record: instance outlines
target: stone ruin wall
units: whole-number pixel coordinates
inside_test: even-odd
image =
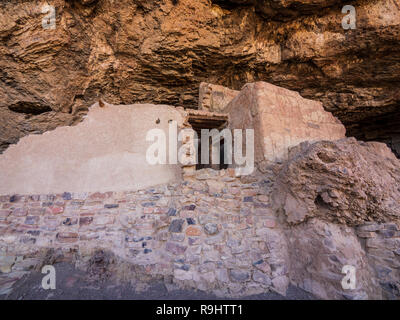
[[[355,228],[327,223],[319,219],[312,219],[306,223],[289,228],[284,217],[272,204],[271,195],[274,185],[274,172],[236,178],[232,169],[217,171],[210,169],[205,169],[185,174],[183,182],[160,185],[134,192],[72,193],[37,195],[0,196],[0,272],[20,276],[36,265],[43,263],[50,249],[69,257],[79,268],[88,269],[88,263],[99,250],[113,253],[121,265],[129,265],[130,269],[123,271],[117,270],[121,279],[130,280],[136,277],[143,279],[162,279],[166,284],[209,291],[221,296],[240,296],[260,293],[271,290],[284,295],[290,282],[321,298],[382,298],[382,290],[379,286],[379,281],[390,283],[393,270],[381,263],[382,256],[399,254],[400,231],[395,223],[368,223]],[[359,284],[356,291],[346,292],[340,287],[341,269],[345,263],[359,267]],[[371,267],[370,259],[380,263],[376,267]]]
[[[220,86],[203,83],[200,89],[202,105],[200,111],[192,111],[165,105],[136,104],[119,106],[103,103],[103,108],[97,103],[92,106],[84,121],[73,127],[60,127],[52,131],[39,135],[32,135],[22,138],[19,143],[10,147],[0,158],[0,194],[18,193],[25,194],[41,194],[63,192],[70,189],[76,192],[114,191],[137,190],[151,186],[181,180],[181,164],[151,165],[146,161],[146,150],[153,143],[146,140],[146,135],[150,129],[161,129],[166,134],[167,150],[167,160],[169,153],[169,122],[177,121],[178,130],[191,127],[189,122],[190,112],[207,112],[211,118],[215,111],[223,109],[221,113],[228,115],[228,129],[241,129],[245,137],[245,129],[254,129],[255,163],[287,160],[288,149],[304,141],[333,140],[343,138],[345,134],[345,127],[328,112],[324,111],[321,103],[303,98],[296,92],[281,88],[265,82],[258,82],[247,85],[239,92]],[[203,97],[206,91],[214,98],[207,100]],[[211,104],[219,98],[218,109]],[[192,162],[196,162],[192,153]],[[192,142],[188,139],[184,144]]]
[[[284,242],[268,243],[266,236],[284,236],[276,231],[278,223],[270,207],[269,198],[272,181],[253,177],[247,184],[234,176],[234,170],[215,171],[210,168],[185,175],[185,182],[157,186],[135,192],[73,193],[1,197],[0,233],[1,255],[10,257],[25,256],[38,256],[41,249],[60,249],[64,252],[75,252],[81,262],[99,250],[111,251],[122,260],[145,269],[147,274],[155,277],[173,277],[173,281],[202,290],[211,290],[220,295],[239,295],[263,292],[274,286],[282,293],[288,282],[285,256],[280,257],[280,247]],[[0,261],[8,261],[8,265],[2,265],[2,273],[20,268],[19,262],[1,258]],[[271,257],[268,251],[274,251],[279,254]]]
[[[325,111],[321,103],[301,97],[299,93],[264,82],[247,83],[238,94],[225,106],[224,111],[229,114],[229,128],[234,129],[254,129],[255,155],[256,162],[271,162],[288,160],[288,150],[304,141],[335,140],[345,137],[345,127],[329,112]]]
[[[258,163],[265,161],[270,162],[287,160],[289,149],[305,141],[336,140],[345,137],[346,130],[342,123],[329,112],[325,111],[320,102],[304,98],[297,92],[276,86],[266,82],[261,81],[244,85],[240,91],[232,90],[222,86],[201,82],[199,90],[199,110],[205,110],[216,111],[229,114],[229,129],[254,129],[255,141],[255,158]]]
[[[218,112],[223,112],[224,108],[238,95],[240,91],[230,89],[226,87],[219,85],[202,82],[199,87],[199,97],[198,110],[204,110]]]
[[[398,200],[399,162],[383,144],[357,142],[354,138],[300,145],[287,153],[287,159],[261,166],[250,176],[236,176],[233,168],[217,171],[206,169],[195,171],[192,166],[178,168],[179,174],[173,179],[160,180],[162,170],[151,171],[154,176],[124,184],[108,171],[93,170],[113,179],[107,182],[121,187],[110,192],[100,189],[105,186],[93,179],[89,190],[80,190],[72,185],[63,185],[54,180],[50,191],[36,192],[26,189],[30,181],[9,179],[3,186],[0,199],[0,282],[17,279],[34,267],[49,262],[49,252],[57,252],[85,270],[99,251],[109,253],[116,256],[115,274],[122,280],[162,279],[164,283],[210,291],[220,296],[243,296],[272,290],[285,295],[290,282],[321,298],[395,298],[400,296],[400,233]],[[66,148],[59,141],[78,143],[83,152],[81,166],[88,160],[85,142],[93,144],[93,135],[106,138],[110,123],[130,123],[139,117],[137,111],[140,106],[113,106],[107,104],[102,110],[97,106],[89,112],[88,118],[77,127],[61,128],[41,136],[23,138],[19,144],[8,149],[0,160],[3,166],[0,175],[20,171],[15,166],[22,163],[33,146],[29,142],[49,139],[44,145],[36,144],[39,160],[42,151],[48,161],[59,159],[62,165],[69,162],[56,152],[57,147]],[[321,115],[320,105],[265,83],[246,86],[223,110],[247,106],[237,111],[248,112],[250,123],[261,113],[267,122],[255,125],[256,135],[267,136],[268,123],[274,125],[274,119],[287,117],[291,122],[277,128],[278,132],[292,134],[296,119],[287,109],[311,106]],[[141,135],[156,124],[157,118],[164,127],[172,116],[180,119],[179,128],[189,127],[188,112],[182,109],[163,106],[156,114],[152,108],[146,108],[146,121],[138,121]],[[116,148],[121,153],[129,153],[130,142],[138,143],[137,129],[129,127],[130,134],[120,141],[119,126],[115,126],[106,149],[100,148],[105,155],[112,155]],[[341,286],[342,267],[347,264],[357,267],[357,289],[345,292]],[[335,128],[333,137],[324,126],[312,129],[320,135],[314,138],[332,140],[344,137],[344,128],[328,113],[323,113]],[[284,108],[287,114],[266,114],[263,106]],[[293,137],[297,142],[309,140],[306,132]],[[278,146],[280,151],[291,148],[291,143]],[[93,127],[93,113],[101,125]],[[146,149],[144,145],[136,144],[139,153]],[[261,147],[261,155],[272,161]],[[80,125],[86,128],[86,135],[79,130]],[[32,166],[27,163],[31,173],[37,174]],[[277,203],[276,194],[284,196]],[[15,190],[10,189],[11,182],[15,183]],[[230,115],[231,126],[236,124]],[[108,165],[118,166],[111,160]],[[37,176],[32,181],[42,181]],[[59,134],[66,131],[73,135]],[[55,135],[61,139],[51,139]],[[56,158],[48,157],[47,152]]]

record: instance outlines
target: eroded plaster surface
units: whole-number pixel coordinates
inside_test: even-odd
[[[178,126],[182,124],[183,118],[180,112],[174,107],[163,105],[138,104],[134,105],[114,105],[106,104],[102,107],[95,103],[82,123],[72,127],[60,127],[52,131],[39,135],[30,135],[25,137],[17,144],[9,148],[0,158],[0,194],[20,193],[25,194],[54,193],[71,191],[75,192],[136,190],[150,186],[180,180],[181,172],[179,165],[150,165],[146,160],[146,150],[153,142],[146,141],[146,135],[149,130],[156,128],[163,129],[168,138],[168,121],[173,120],[177,121]]]

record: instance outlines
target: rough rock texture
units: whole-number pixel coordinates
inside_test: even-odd
[[[357,142],[354,138],[336,141],[321,141],[296,147],[287,155],[289,160],[263,167],[252,176],[236,177],[231,169],[221,171],[203,170],[184,174],[185,181],[136,191],[100,193],[56,193],[37,195],[9,194],[0,198],[0,293],[8,292],[15,280],[41,261],[40,250],[56,249],[68,253],[95,278],[108,278],[110,268],[125,280],[134,275],[147,279],[162,278],[166,284],[212,291],[218,295],[240,296],[273,290],[284,295],[290,282],[322,298],[355,299],[375,298],[398,299],[400,295],[399,161],[383,144]],[[245,83],[262,80],[299,92],[303,97],[318,100],[345,124],[349,134],[364,139],[385,141],[395,150],[399,150],[399,90],[400,60],[399,50],[400,8],[397,0],[321,1],[299,0],[277,1],[255,0],[210,1],[172,0],[151,1],[137,0],[54,0],[57,14],[56,30],[43,30],[42,25],[41,1],[1,1],[0,9],[0,151],[29,133],[40,133],[64,125],[77,124],[100,97],[113,104],[147,102],[198,108],[197,89],[201,82],[217,83],[238,91]],[[357,29],[343,30],[341,9],[344,4],[353,4],[357,11]],[[356,268],[356,288],[351,290],[342,287],[343,269],[347,264]]]
[[[400,10],[398,0],[361,0],[357,1],[309,0],[277,1],[255,0],[234,1],[184,0],[175,1],[111,0],[55,0],[51,3],[56,7],[57,25],[56,30],[43,30],[42,25],[41,1],[1,1],[0,9],[0,151],[26,134],[49,130],[61,125],[76,123],[93,103],[100,97],[113,104],[129,104],[141,102],[161,103],[197,107],[197,89],[200,82],[205,81],[237,89],[247,82],[261,80],[299,91],[302,96],[322,101],[325,108],[339,117],[350,130],[349,134],[362,138],[365,132],[360,122],[374,123],[378,115],[390,115],[391,122],[381,134],[379,125],[374,139],[388,141],[399,126],[398,107],[400,99],[399,87],[400,63],[399,44]],[[357,12],[357,29],[345,31],[341,25],[343,15],[340,10],[345,3],[355,5]]]
[[[355,226],[364,222],[373,221],[382,222],[400,219],[400,162],[385,144],[374,142],[359,142],[353,138],[347,138],[336,141],[323,141],[312,144],[306,142],[292,149],[287,162],[279,174],[276,192],[276,201],[281,203],[289,223],[296,224],[315,216],[328,221]]]
[[[356,234],[355,230],[345,225],[327,223],[318,219],[312,219],[305,223],[301,224],[292,228],[288,231],[288,235],[290,259],[290,277],[292,281],[309,292],[313,292],[317,296],[324,299],[378,299],[382,298],[382,290],[379,286],[373,267],[369,263],[367,255],[364,248]],[[350,265],[356,268],[356,288],[353,290],[343,290],[341,282],[344,276],[342,269],[344,265]],[[382,266],[388,264],[383,262]],[[398,272],[395,268],[394,272]],[[397,274],[396,281],[398,282]]]
[[[400,257],[399,253],[400,237],[400,162],[385,144],[373,142],[358,142],[353,137],[334,141],[323,141],[312,144],[303,143],[292,149],[287,162],[282,165],[276,178],[272,199],[273,207],[289,227],[285,231],[287,235],[290,266],[290,279],[302,288],[322,298],[345,299],[398,299],[400,295]],[[356,287],[352,290],[343,290],[340,282],[343,278],[342,269],[346,265],[354,266],[356,271]]]
[[[145,189],[134,192],[82,193],[65,193],[61,194],[0,196],[0,295],[3,280],[16,277],[15,271],[28,271],[27,259],[32,256],[43,261],[42,252],[48,250],[60,251],[75,256],[76,265],[87,270],[89,277],[99,278],[119,275],[124,280],[140,279],[143,283],[148,279],[163,279],[167,285],[176,285],[210,291],[221,296],[237,296],[274,290],[284,294],[289,283],[288,270],[284,265],[287,260],[283,230],[274,230],[278,227],[273,213],[269,207],[269,197],[273,181],[264,181],[266,176],[251,177],[252,182],[248,183],[235,176],[232,169],[217,171],[205,169],[185,175],[185,181]],[[223,188],[218,191],[207,186],[210,181],[222,183]],[[8,283],[4,290],[9,290]],[[53,259],[47,263],[54,264]]]

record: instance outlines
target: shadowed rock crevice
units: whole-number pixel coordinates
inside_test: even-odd
[[[30,115],[38,115],[43,113],[52,111],[52,110],[49,106],[34,102],[22,101],[20,101],[16,103],[8,106],[10,110],[18,113],[22,113]]]
[[[398,158],[400,158],[400,114],[394,111],[384,115],[368,118],[358,123],[350,124],[347,128],[347,135],[356,137],[361,140],[367,141],[372,140],[383,142],[387,144]],[[397,109],[393,106],[393,110]]]
[[[225,9],[232,10],[236,8],[250,6],[259,14],[266,19],[271,19],[277,21],[286,21],[294,19],[300,16],[312,15],[328,11],[333,9],[342,8],[343,4],[354,5],[361,2],[356,0],[345,1],[343,0],[321,0],[317,1],[307,0],[291,0],[287,1],[277,0],[222,0],[213,0],[212,2],[219,5]]]

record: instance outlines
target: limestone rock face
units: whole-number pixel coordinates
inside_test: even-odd
[[[324,220],[353,226],[370,221],[387,222],[400,217],[400,169],[400,162],[385,144],[374,142],[360,142],[351,137],[336,141],[322,141],[312,144],[304,143],[292,149],[287,163],[285,163],[278,177],[277,188],[275,194],[277,202],[281,204],[288,222],[292,224],[297,224],[306,220],[311,217],[317,216]]]
[[[354,229],[348,226],[338,224],[328,223],[318,219],[310,219],[312,220],[294,227],[288,233],[288,244],[290,259],[290,277],[292,281],[305,290],[323,299],[382,299],[382,291],[376,278],[373,264],[369,260],[368,256],[363,246]],[[342,271],[345,265],[354,267],[356,277],[355,288],[351,290],[345,290],[342,286],[342,281],[346,274]],[[384,267],[388,263],[382,263],[380,267]]]
[[[42,21],[48,14],[42,12],[42,1],[1,1],[0,8],[0,152],[29,133],[39,133],[79,122],[92,104],[100,97],[113,104],[152,103],[194,107],[198,105],[197,92],[199,84],[204,81],[219,84],[237,90],[246,83],[260,80],[301,92],[302,96],[321,101],[327,111],[331,111],[351,130],[350,134],[360,137],[394,143],[392,137],[400,122],[395,113],[399,105],[400,95],[398,87],[400,71],[399,45],[400,13],[398,0],[366,0],[352,1],[357,13],[356,30],[342,29],[342,1],[324,0],[302,0],[280,1],[252,0],[235,1],[183,0],[176,1],[110,0],[52,0],[56,10],[56,29],[43,29]],[[389,124],[374,126],[380,117],[387,117],[391,120]],[[362,123],[372,125],[375,129],[370,136]]]
[[[274,208],[286,226],[286,234],[290,268],[289,276],[292,282],[321,298],[338,299],[389,299],[398,298],[400,291],[398,249],[400,242],[399,222],[400,212],[400,180],[399,161],[385,144],[356,141],[353,137],[335,141],[321,141],[313,144],[303,143],[291,150],[288,161],[281,166],[272,195]],[[343,287],[343,281],[346,265],[354,269],[356,276],[355,286],[351,289]]]

